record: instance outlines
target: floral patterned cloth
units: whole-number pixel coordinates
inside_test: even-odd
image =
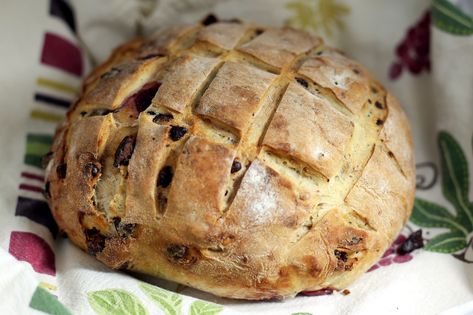
[[[2,171],[0,209],[2,228],[0,232],[0,314],[202,314],[438,314],[471,314],[473,294],[473,236],[473,195],[469,179],[472,175],[473,155],[473,0],[394,1],[384,0],[199,0],[117,0],[103,1],[81,0],[40,0],[20,1],[3,1],[0,13],[1,70],[0,79]],[[225,18],[236,18],[271,25],[287,25],[323,35],[328,43],[338,47],[367,66],[379,80],[399,98],[411,122],[416,148],[417,172],[417,197],[412,217],[398,238],[377,263],[345,292],[308,292],[288,301],[251,303],[221,299],[193,289],[160,280],[111,271],[75,247],[61,236],[43,197],[43,173],[40,156],[48,152],[55,126],[62,118],[71,101],[77,96],[81,80],[95,63],[103,61],[115,46],[138,33],[145,33],[173,24],[198,21],[210,13]],[[407,253],[403,252],[414,241],[425,247]]]

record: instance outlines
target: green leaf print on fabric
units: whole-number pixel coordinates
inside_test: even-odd
[[[182,297],[175,293],[162,289],[158,287],[147,284],[142,283],[140,286],[141,290],[151,299],[164,311],[166,315],[181,315]]]
[[[461,147],[451,135],[445,132],[440,132],[438,138],[438,145],[440,150],[442,183],[442,190],[444,195],[455,207],[457,211],[459,221],[462,222],[470,232],[473,228],[473,214],[470,208],[468,210],[469,203],[468,199],[469,183],[468,163]]]
[[[56,297],[50,293],[45,289],[38,286],[35,291],[30,302],[29,306],[34,309],[41,311],[48,314],[55,315],[71,315],[71,313],[66,309],[64,305],[60,303]]]
[[[415,203],[413,212],[411,217],[411,221],[418,225],[425,227],[443,228],[447,228],[453,230],[459,230],[467,234],[468,230],[463,227],[462,225],[457,222],[455,217],[443,207],[437,204],[423,200],[418,198]]]
[[[334,26],[339,29],[343,29],[344,25],[343,18],[350,13],[350,8],[346,5],[337,3],[335,0],[294,0],[287,3],[286,7],[288,10],[293,12],[293,16],[286,20],[285,24],[292,27],[303,29],[303,30],[322,31],[328,36],[332,36]]]
[[[215,315],[219,313],[223,310],[223,306],[216,304],[198,300],[192,303],[190,309],[190,314],[193,315]]]
[[[299,312],[295,313],[290,314],[292,315],[312,315],[312,313],[304,312]]]
[[[34,166],[42,169],[42,158],[50,149],[52,141],[52,135],[46,134],[32,134],[28,133],[27,136],[26,153],[24,159],[24,163],[28,165]]]
[[[431,239],[425,247],[426,250],[444,253],[453,253],[462,249],[466,247],[466,243],[464,234],[458,231],[453,232],[441,234]]]
[[[146,315],[148,312],[139,300],[133,294],[121,289],[110,289],[98,291],[88,293],[88,299],[89,303],[95,312],[100,315]]]
[[[457,7],[453,4],[446,0],[433,0],[432,5],[432,16],[433,24],[438,28],[446,32],[456,35],[469,35],[473,34],[473,18],[464,13]]]
[[[435,203],[418,198],[416,198],[412,215],[410,220],[418,226],[432,228],[447,228],[449,232],[442,233],[429,240],[424,249],[430,251],[442,253],[455,253],[468,247],[468,236],[473,230],[473,203],[468,199],[469,187],[469,176],[468,163],[464,153],[460,145],[451,134],[445,131],[439,132],[437,141],[440,153],[441,180],[443,196],[449,201],[455,211],[450,211],[446,208]],[[459,259],[466,262],[464,253],[461,255],[453,255]]]

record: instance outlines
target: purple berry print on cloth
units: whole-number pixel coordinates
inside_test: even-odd
[[[31,264],[31,265],[36,272],[55,276],[56,272],[55,265],[55,257],[53,252],[49,245],[40,237],[38,235],[28,232],[13,231],[11,234],[9,248],[9,253],[17,259],[21,261],[25,261]]]
[[[324,289],[306,291],[300,292],[299,295],[306,296],[316,296],[329,295],[333,294],[334,290],[330,288],[322,288]]]
[[[75,34],[77,30],[76,24],[75,15],[73,10],[68,2],[69,1],[61,0],[50,0],[50,3],[49,12],[51,16],[61,19]]]
[[[393,259],[394,262],[397,263],[404,263],[409,261],[412,260],[413,256],[409,255],[396,255]]]
[[[17,216],[23,216],[48,228],[54,238],[58,231],[58,227],[52,216],[51,212],[48,205],[45,201],[19,196],[17,200],[17,204],[15,214]]]
[[[383,267],[388,266],[394,263],[398,264],[407,262],[413,259],[411,252],[416,249],[420,248],[419,245],[423,240],[422,235],[422,230],[419,230],[412,233],[407,237],[401,233],[388,249],[387,249],[379,261],[367,271],[370,272],[379,268],[379,267]],[[402,250],[405,248],[413,249],[410,251]],[[411,244],[414,244],[418,246],[411,246]]]
[[[393,80],[398,79],[402,74],[404,70],[416,75],[420,74],[423,70],[429,72],[431,67],[430,56],[430,11],[426,11],[422,16],[420,20],[414,25],[410,27],[402,41],[396,46],[395,51],[397,60],[392,63],[389,72],[389,77]]]
[[[75,44],[66,39],[61,36],[49,32],[45,34],[43,48],[41,56],[41,63],[61,70],[69,73],[78,77],[82,76],[84,68],[81,51],[79,47]]]

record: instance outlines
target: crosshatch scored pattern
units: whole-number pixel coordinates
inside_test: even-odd
[[[86,78],[81,97],[69,112],[67,122],[61,126],[54,140],[52,158],[48,166],[47,193],[56,220],[72,241],[111,267],[129,269],[163,277],[228,297],[255,299],[271,299],[292,296],[300,291],[344,287],[369,268],[391,243],[411,212],[414,187],[412,145],[406,118],[396,100],[359,64],[347,58],[340,52],[324,45],[321,39],[293,29],[264,28],[232,22],[220,22],[207,26],[188,26],[166,29],[146,39],[139,39],[118,48],[109,60]]]

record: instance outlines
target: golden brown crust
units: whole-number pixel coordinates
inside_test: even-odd
[[[153,101],[154,105],[158,107],[163,106],[178,112],[182,112],[194,100],[199,89],[219,62],[218,58],[212,58],[200,56],[184,55],[176,59],[162,80],[162,84],[157,93]]]
[[[222,296],[257,300],[290,297],[301,291],[327,288],[342,289],[355,280],[373,264],[390,244],[410,214],[415,189],[413,146],[407,119],[396,99],[374,80],[365,68],[334,50],[323,46],[320,39],[293,29],[260,28],[244,24],[221,22],[207,26],[185,26],[162,30],[148,39],[137,39],[118,48],[106,63],[94,70],[84,83],[83,93],[57,132],[52,146],[53,158],[47,168],[50,195],[49,202],[56,220],[73,242],[112,268],[123,268],[169,279]]]
[[[301,160],[313,167],[328,178],[333,176],[340,166],[345,150],[353,131],[353,125],[349,118],[332,107],[325,98],[312,94],[297,83],[290,83],[267,130],[263,143],[278,151]]]
[[[125,205],[126,209],[123,221],[129,223],[144,224],[153,220],[157,217],[158,213],[156,198],[156,180],[160,171],[165,165],[165,160],[169,152],[169,148],[165,146],[169,143],[167,135],[171,127],[159,125],[153,122],[151,115],[141,115],[139,119],[139,128],[134,151],[129,163]]]
[[[181,25],[167,28],[161,30],[156,32],[149,37],[144,40],[137,53],[137,57],[141,59],[146,58],[150,56],[163,55],[168,55],[174,51],[175,49],[179,49],[179,45],[185,43],[185,39],[189,38],[200,29],[200,25]]]
[[[392,239],[406,221],[408,214],[404,214],[402,210],[407,208],[412,197],[411,191],[412,186],[403,175],[395,166],[395,162],[388,155],[388,153],[383,150],[381,145],[376,145],[372,156],[363,171],[363,173],[349,193],[346,198],[347,204],[355,209],[362,217],[366,219],[369,225],[376,231],[383,231],[384,236]]]
[[[301,66],[299,73],[306,76],[314,81],[322,87],[330,89],[352,112],[356,113],[361,109],[368,99],[369,93],[369,74],[361,65],[347,58],[334,50],[326,50],[317,53],[306,60]]]
[[[414,155],[413,144],[408,120],[400,105],[393,95],[388,93],[386,102],[389,109],[389,119],[386,120],[381,134],[381,138],[384,142],[387,148],[393,155],[400,167],[402,172],[409,178],[415,178],[412,167],[414,163]],[[403,128],[398,128],[400,124]]]
[[[220,23],[218,22],[201,29],[197,37],[197,43],[210,44],[214,45],[221,49],[226,50],[230,50],[236,47],[236,46],[245,35],[250,28],[247,24],[233,23]]]
[[[300,54],[308,51],[314,47],[321,44],[321,40],[305,32],[296,30],[291,28],[271,28],[266,30],[259,36],[241,46],[238,50],[253,56],[267,64],[280,68],[285,66],[292,62],[295,57]]]
[[[189,209],[196,208],[209,216],[213,213],[213,220],[218,219],[221,212],[225,209],[224,202],[225,187],[230,178],[230,170],[235,154],[234,150],[218,144],[213,143],[198,137],[191,137],[186,143],[177,161],[176,170],[169,193],[168,204],[169,216],[176,216],[175,219],[179,221],[179,217],[192,221],[191,217],[187,217]]]
[[[212,82],[202,97],[196,111],[198,113],[205,117],[216,120],[236,130],[240,133],[244,132],[247,128],[252,116],[256,113],[261,102],[262,97],[269,86],[276,76],[272,74],[249,65],[228,61],[219,70],[216,77]]]

